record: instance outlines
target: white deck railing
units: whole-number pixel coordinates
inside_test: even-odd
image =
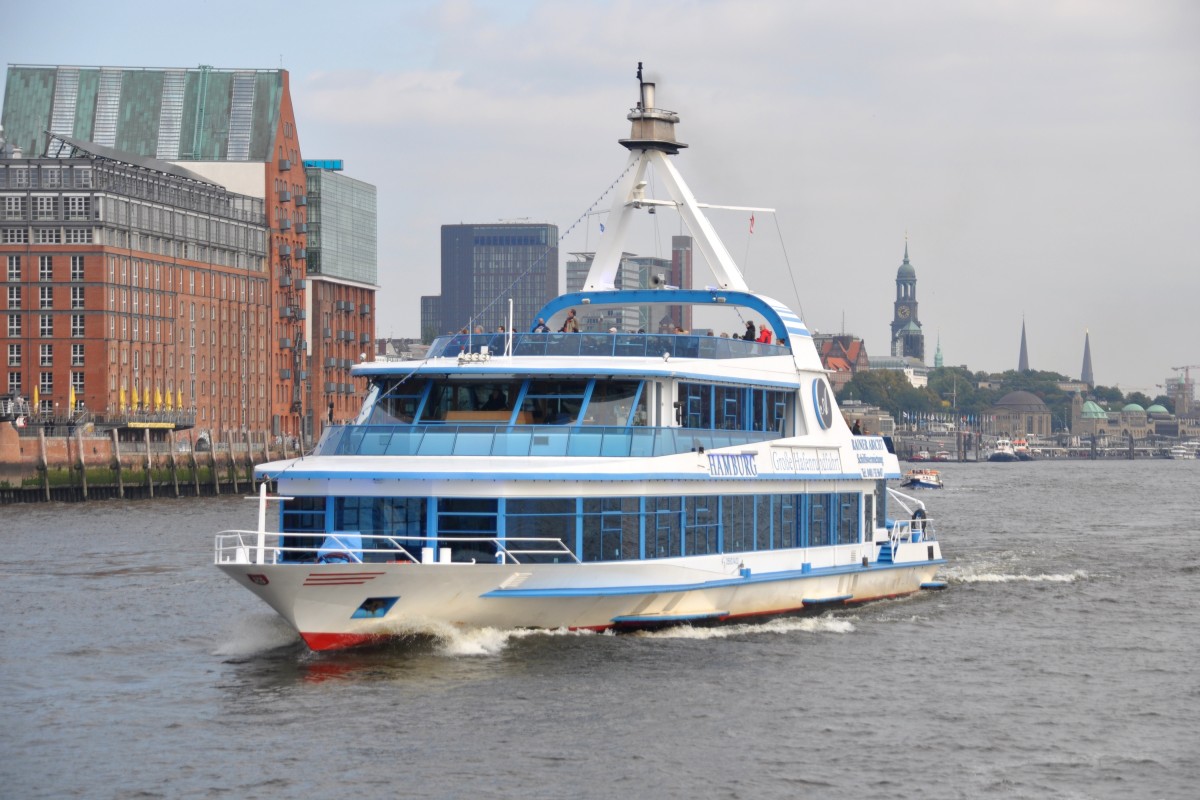
[[[343,531],[333,533],[279,532],[262,532],[254,530],[228,530],[215,535],[215,564],[337,563],[452,563],[453,551],[464,549],[493,557],[484,563],[523,563],[522,558],[547,556],[578,563],[580,559],[558,538],[516,537],[403,536],[399,537]],[[489,547],[495,554],[486,552]]]

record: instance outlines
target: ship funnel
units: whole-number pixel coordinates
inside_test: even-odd
[[[646,82],[642,81],[641,87],[642,109],[650,109],[654,108],[655,83],[650,82]]]
[[[672,155],[688,145],[675,140],[674,125],[679,122],[679,116],[673,112],[656,108],[655,91],[656,87],[655,82],[644,80],[642,66],[639,61],[637,76],[639,83],[639,100],[635,108],[631,110],[627,117],[632,123],[630,138],[619,140],[620,144],[631,150],[659,150]]]

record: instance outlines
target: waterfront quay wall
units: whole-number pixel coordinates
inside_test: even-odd
[[[191,436],[173,431],[138,431],[132,439],[113,430],[103,433],[63,427],[48,434],[42,427],[22,435],[8,422],[0,422],[0,503],[64,501],[123,498],[202,496],[253,491],[253,466],[267,461],[299,455],[295,446],[286,439],[273,439],[264,434],[230,432],[197,448]]]

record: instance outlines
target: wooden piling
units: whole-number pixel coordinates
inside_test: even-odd
[[[89,495],[82,437],[82,432],[78,426],[75,432],[76,442],[78,450],[78,466],[80,471],[82,495],[83,499],[87,500]]]
[[[113,449],[118,491],[118,497],[124,500],[123,471],[123,466],[121,460],[121,456],[118,432],[115,427],[111,432],[113,443]]]
[[[150,432],[148,428],[144,430],[144,441],[146,448],[145,471],[146,469],[146,483],[149,497],[154,498],[154,490],[152,470],[153,470],[153,462],[152,453],[150,447]]]

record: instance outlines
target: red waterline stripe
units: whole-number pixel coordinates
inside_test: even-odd
[[[351,634],[329,633],[312,633],[300,632],[302,637],[310,649],[315,651],[337,650],[356,646],[379,640],[381,636],[377,634]]]

